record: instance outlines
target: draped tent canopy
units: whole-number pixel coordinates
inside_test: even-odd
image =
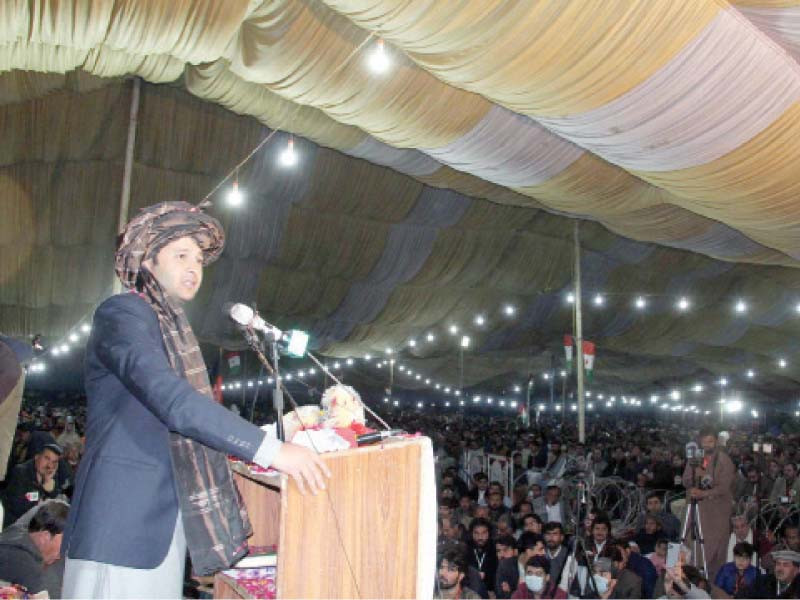
[[[742,384],[754,397],[784,401],[796,393],[798,378],[776,364],[797,354],[798,291],[800,155],[800,2],[683,0],[525,2],[368,0],[16,1],[0,3],[0,331],[13,335],[63,336],[110,292],[133,76],[143,80],[128,212],[163,199],[201,200],[271,130],[279,130],[238,174],[247,204],[237,211],[224,205],[224,187],[213,198],[230,240],[191,310],[199,339],[228,348],[242,345],[219,311],[226,300],[256,301],[263,314],[280,325],[306,328],[323,354],[336,358],[403,348],[402,361],[429,378],[455,385],[459,378],[457,343],[445,331],[452,322],[468,328],[473,341],[464,359],[464,386],[492,390],[549,368],[573,322],[564,298],[572,282],[572,219],[582,219],[584,287],[608,295],[605,309],[586,308],[585,336],[598,343],[597,384],[612,389],[641,389],[756,370],[758,378]],[[394,65],[384,76],[369,72],[364,59],[379,38],[384,40]],[[302,162],[293,169],[280,168],[276,159],[291,133]],[[693,299],[690,314],[676,315],[673,300],[683,294]],[[746,297],[753,307],[745,317],[735,317],[730,302]],[[643,293],[650,303],[644,315],[632,311],[630,299]],[[364,382],[382,385],[386,374],[363,368]],[[409,348],[406,344],[434,330],[438,341]],[[518,307],[514,320],[500,314],[505,302]],[[470,325],[476,313],[488,316],[485,328]]]

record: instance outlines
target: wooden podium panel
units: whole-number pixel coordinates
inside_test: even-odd
[[[251,474],[241,465],[235,466],[235,477],[249,512],[255,535],[249,540],[251,545],[279,544],[276,581],[278,598],[416,598],[420,569],[435,568],[431,565],[419,566],[420,517],[423,506],[420,491],[424,460],[430,460],[430,442],[425,437],[320,455],[332,472],[327,489],[314,496],[309,493],[301,495],[294,481],[284,476]],[[230,596],[232,590],[219,575],[214,597]]]

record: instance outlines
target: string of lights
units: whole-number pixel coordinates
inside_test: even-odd
[[[413,349],[424,344],[433,344],[447,335],[440,335],[435,328],[429,328],[420,335],[408,338],[401,349],[385,348],[386,359],[378,360],[367,354],[359,358],[351,357],[341,360],[348,367],[354,366],[358,359],[378,370],[396,368],[399,377],[406,377],[414,387],[424,386],[445,396],[442,406],[448,408],[453,404],[462,407],[468,404],[517,409],[521,400],[517,397],[522,391],[522,386],[513,383],[510,391],[515,398],[496,398],[490,395],[476,394],[469,399],[464,398],[462,387],[436,381],[402,364],[395,357],[407,348]],[[599,310],[620,299],[639,313],[645,314],[652,310],[657,302],[666,302],[674,307],[676,314],[688,314],[695,305],[695,299],[685,295],[648,294],[626,295],[595,291],[586,294],[588,308]],[[232,207],[241,207],[246,199],[246,192],[239,185],[239,172],[279,130],[272,130],[227,174],[213,187],[203,200],[207,200],[230,180],[231,185],[226,194],[226,203]],[[482,312],[475,315],[471,322],[477,330],[471,331],[452,322],[441,328],[457,341],[457,349],[461,354],[474,346],[474,339],[489,327],[489,313]],[[83,317],[65,337],[51,346],[47,354],[54,358],[66,356],[76,344],[88,338],[91,329],[87,317]],[[703,393],[704,385],[697,383],[683,390],[675,388],[666,395],[674,403],[660,402],[661,394],[650,395],[650,404],[674,412],[701,412],[696,404],[685,405],[681,400],[686,392]],[[392,61],[384,40],[376,39],[364,62],[374,74],[385,74],[391,67]],[[289,134],[286,147],[278,156],[278,164],[284,168],[294,168],[301,158],[295,147],[294,135]],[[752,309],[747,299],[738,297],[730,302],[732,316],[741,318]],[[312,367],[285,374],[285,380],[305,384],[303,379],[317,375],[318,371]],[[264,379],[229,382],[223,385],[223,392],[264,385]],[[358,53],[372,41],[374,34],[370,35],[328,75],[332,78]],[[615,408],[618,395],[595,393],[598,409]],[[719,401],[725,410],[732,413],[742,411],[742,401],[722,396]],[[642,401],[635,396],[619,395],[621,406],[635,408],[642,407]],[[518,312],[515,305],[508,303],[499,308],[499,313],[504,320],[513,319]],[[48,366],[40,355],[29,367],[29,373],[44,373]],[[567,307],[575,303],[574,292],[551,292],[555,294],[563,294]],[[742,375],[750,382],[758,376],[755,368],[747,368]],[[545,381],[557,378],[556,371],[545,371],[539,375]],[[789,362],[783,357],[776,357],[776,367],[786,369]],[[401,401],[386,396],[383,401],[399,407]],[[569,376],[567,369],[560,369],[557,374],[564,380]],[[727,377],[723,377],[718,381],[721,390],[727,386]],[[562,411],[562,404],[552,403],[550,410]],[[341,362],[337,361],[331,365],[334,371],[343,368]],[[548,403],[535,405],[541,411],[548,410]],[[595,402],[587,402],[587,410],[595,410]],[[800,318],[800,300],[793,308]],[[570,411],[577,411],[577,404],[570,403]],[[423,408],[424,402],[417,401],[417,408]],[[587,398],[592,398],[592,391],[586,391]],[[271,378],[266,378],[267,385],[273,384]]]
[[[273,129],[206,194],[199,204],[203,204],[227,182],[232,179],[232,184],[226,195],[227,205],[234,207],[240,207],[245,202],[245,193],[239,186],[239,172],[270,140],[279,130]],[[95,305],[89,315],[85,315],[78,320],[77,324],[70,328],[65,336],[50,345],[47,354],[54,358],[66,356],[77,343],[88,338],[91,331],[91,315],[94,311]],[[393,64],[384,40],[378,39],[367,56],[366,64],[373,73],[380,75],[387,73]],[[294,136],[290,134],[284,151],[279,154],[278,163],[287,169],[295,166],[299,163],[299,156],[294,147]],[[371,32],[338,66],[329,73],[328,79],[336,74],[375,37]],[[39,355],[27,366],[28,374],[43,374],[49,369],[43,355]],[[295,116],[302,107],[299,103],[295,109]]]

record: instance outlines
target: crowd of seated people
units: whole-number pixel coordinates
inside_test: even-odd
[[[719,445],[737,468],[732,493],[732,517],[725,530],[725,562],[716,572],[707,573],[702,560],[703,549],[685,539],[686,493],[682,476],[686,468],[685,445],[696,435],[685,422],[638,416],[591,416],[584,444],[578,444],[576,426],[569,419],[545,418],[526,426],[513,417],[394,411],[385,417],[396,427],[430,436],[434,445],[438,489],[439,535],[435,596],[446,598],[547,598],[588,597],[603,598],[800,597],[800,480],[797,467],[799,434],[791,429],[754,432],[750,427],[729,426]],[[4,481],[0,482],[4,530],[0,537],[0,556],[11,547],[30,553],[41,572],[36,585],[46,585],[56,597],[60,559],[53,551],[64,515],[51,508],[36,521],[36,510],[56,502],[67,511],[76,469],[81,459],[86,410],[82,401],[63,406],[25,400]],[[261,407],[254,412],[257,424],[270,419]]]

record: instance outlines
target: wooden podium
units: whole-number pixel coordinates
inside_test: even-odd
[[[276,585],[278,598],[412,598],[431,597],[435,572],[436,516],[432,450],[429,438],[419,437],[320,455],[333,473],[326,490],[316,495],[301,495],[294,481],[281,474],[254,474],[242,463],[233,463],[234,476],[248,510],[254,533],[249,542],[252,546],[278,545]],[[228,576],[218,572],[214,584],[214,598],[242,598],[247,596]]]

